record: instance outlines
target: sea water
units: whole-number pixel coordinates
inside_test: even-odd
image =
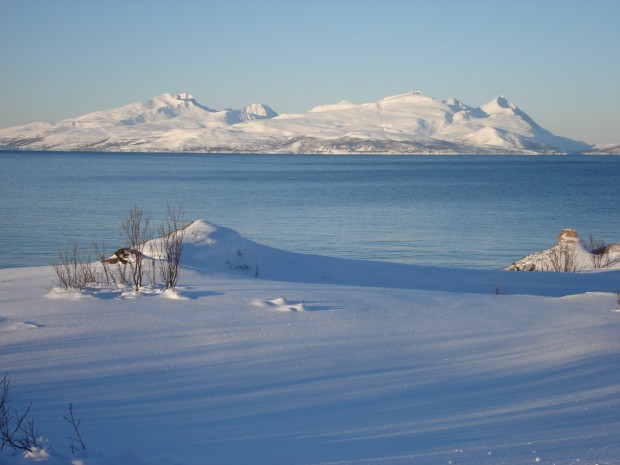
[[[156,226],[163,220],[167,205],[184,208],[185,220],[202,219],[237,230],[247,238],[263,244],[296,252],[447,267],[501,268],[528,254],[554,245],[559,230],[572,227],[586,239],[590,233],[606,242],[620,241],[620,157],[428,156],[343,156],[68,153],[1,152],[0,157],[0,268],[51,264],[74,241],[86,249],[94,238],[110,250],[122,246],[120,226],[131,206],[138,205]]]

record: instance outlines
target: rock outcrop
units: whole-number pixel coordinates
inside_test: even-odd
[[[504,269],[511,271],[541,271],[570,272],[589,271],[597,269],[620,269],[620,242],[608,245],[591,239],[587,246],[582,243],[577,232],[571,229],[562,229],[558,235],[557,243],[548,249],[530,254],[511,264]]]

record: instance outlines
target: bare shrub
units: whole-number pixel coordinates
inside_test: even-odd
[[[33,420],[27,418],[32,404],[29,405],[24,413],[20,413],[16,410],[11,410],[9,394],[10,382],[6,373],[0,381],[0,452],[7,446],[16,450],[32,452],[33,448],[41,446],[38,431]]]
[[[609,245],[603,241],[595,239],[590,232],[588,243],[586,245],[586,249],[590,254],[594,268],[598,269],[607,267],[610,263],[611,259],[609,251]]]
[[[166,220],[160,226],[159,232],[161,237],[159,254],[160,253],[159,269],[162,282],[165,288],[174,290],[178,283],[180,271],[180,259],[182,254],[184,234],[185,228],[182,226],[184,214],[182,207],[175,208],[168,206]]]
[[[64,250],[58,250],[59,261],[54,266],[57,287],[82,290],[91,285],[107,285],[122,286],[131,284],[137,292],[147,282],[152,285],[158,284],[160,279],[163,287],[174,289],[178,284],[180,272],[180,262],[186,225],[183,224],[184,212],[181,207],[175,208],[168,206],[165,221],[161,223],[158,231],[161,236],[160,240],[151,242],[154,246],[152,251],[146,250],[147,244],[153,237],[149,217],[145,215],[139,206],[135,205],[130,208],[127,216],[121,223],[121,235],[125,246],[116,250],[112,255],[108,256],[105,241],[100,245],[97,240],[92,240],[92,251],[81,253],[75,241]],[[151,252],[156,252],[161,259],[155,260],[147,255]]]
[[[128,263],[130,267],[131,275],[131,280],[137,292],[143,285],[143,281],[147,273],[147,262],[143,253],[146,242],[151,239],[152,233],[149,225],[150,221],[149,217],[145,215],[141,208],[135,205],[130,208],[127,218],[124,219],[121,226],[121,233],[126,246],[131,250],[133,257]]]
[[[118,281],[121,285],[125,285],[129,284],[129,277],[127,271],[127,267],[124,265],[120,263],[117,264],[116,272],[116,276],[118,280]]]
[[[58,250],[58,254],[59,262],[53,266],[57,279],[56,283],[58,287],[64,288],[65,290],[76,289],[82,289],[97,282],[97,272],[90,254],[80,254],[77,242],[75,241],[64,250]]]
[[[103,275],[105,279],[105,284],[108,285],[112,284],[116,285],[117,283],[115,276],[112,270],[111,270],[106,251],[106,244],[104,240],[101,247],[101,249],[97,240],[92,240],[93,249],[94,253],[101,265],[103,271]]]
[[[6,373],[0,381],[0,452],[6,448],[10,448],[17,451],[32,452],[36,449],[43,449],[42,440],[38,428],[33,420],[28,417],[33,403],[30,403],[25,411],[21,413],[11,407],[11,401],[9,395],[10,385],[10,381]],[[74,454],[79,450],[86,451],[86,447],[80,431],[81,419],[77,419],[74,414],[73,405],[69,404],[67,415],[62,418],[69,423],[73,431],[73,435],[69,437],[70,441],[70,448]]]
[[[98,283],[99,281],[98,275],[96,267],[96,263],[93,259],[89,252],[85,252],[87,255],[81,255],[78,270],[79,281],[78,284],[80,289],[83,289],[88,286]]]
[[[558,272],[576,272],[581,270],[582,266],[577,261],[577,254],[575,246],[571,244],[561,243],[551,248],[549,255],[551,270]]]
[[[70,447],[71,451],[75,454],[79,448],[84,451],[86,450],[86,446],[82,438],[79,428],[81,424],[81,419],[76,420],[73,410],[73,405],[71,402],[68,407],[68,415],[62,418],[69,423],[73,429],[74,435],[70,437]]]
[[[58,252],[59,263],[52,265],[56,274],[57,279],[56,283],[57,287],[61,287],[67,290],[72,289],[76,287],[76,279],[78,263],[77,247],[77,243],[74,242],[72,250],[69,246],[66,250],[59,249]]]

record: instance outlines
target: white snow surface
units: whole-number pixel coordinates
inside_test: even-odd
[[[173,152],[331,153],[406,153],[419,154],[500,153],[539,154],[572,153],[592,149],[591,145],[554,135],[542,128],[503,95],[475,109],[454,99],[441,102],[416,91],[405,94],[387,97],[377,102],[358,104],[346,101],[316,107],[305,113],[279,115],[266,105],[255,103],[240,110],[227,109],[216,111],[200,104],[189,94],[164,94],[143,102],[51,123],[37,123],[0,130],[0,148],[32,150]]]
[[[0,269],[0,368],[10,376],[12,405],[22,411],[29,405],[48,449],[20,455],[7,449],[0,452],[0,464],[94,465],[303,464],[620,464],[620,313],[616,293],[620,287],[620,271],[584,273],[519,273],[497,270],[446,269],[295,254],[254,243],[233,230],[197,220],[187,230],[180,287],[173,293],[148,288],[136,294],[108,287],[68,293],[53,288],[54,273],[50,267]],[[72,402],[88,450],[73,455],[68,448],[72,432],[63,418]]]

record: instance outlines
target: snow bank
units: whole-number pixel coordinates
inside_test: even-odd
[[[614,292],[618,286],[617,275],[606,273],[601,275],[562,273],[553,273],[542,278],[538,275],[512,273],[501,270],[463,270],[451,268],[428,267],[384,262],[345,259],[315,255],[293,253],[261,245],[245,238],[236,231],[201,220],[193,223],[187,228],[182,262],[184,266],[204,272],[236,276],[249,276],[267,280],[315,284],[340,284],[356,286],[426,290],[466,293],[477,293],[486,294],[493,291],[498,284],[506,293],[552,296],[559,296],[587,292]]]

